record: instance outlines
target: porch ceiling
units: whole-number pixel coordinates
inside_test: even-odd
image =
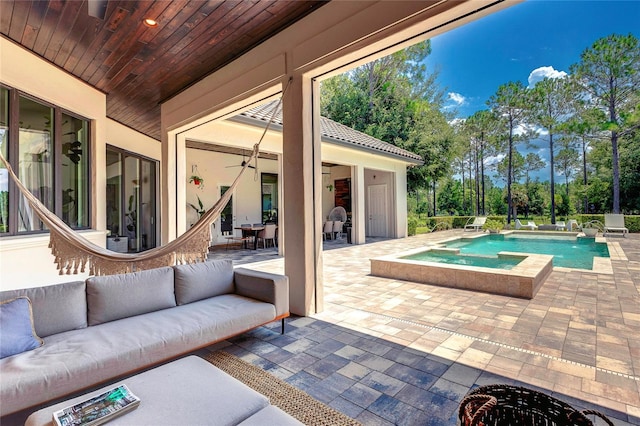
[[[201,1],[183,0],[161,1],[88,0],[63,2],[55,0],[29,1],[1,0],[0,5],[0,34],[56,65],[107,95],[107,113],[108,117],[155,139],[160,140],[160,104],[209,74],[219,69],[327,2],[315,0],[280,1]],[[105,19],[90,16],[88,7],[89,3],[106,3]],[[149,28],[142,22],[146,17],[158,21],[158,27]]]

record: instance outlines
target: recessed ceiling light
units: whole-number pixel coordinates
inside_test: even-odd
[[[158,26],[158,25],[157,21],[153,20],[154,19],[146,18],[148,19],[144,19],[143,23],[148,27],[149,27],[153,28]]]

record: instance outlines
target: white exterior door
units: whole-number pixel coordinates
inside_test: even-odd
[[[388,207],[387,184],[381,184],[379,185],[372,185],[368,187],[368,199],[367,203],[368,219],[368,230],[367,235],[373,237],[388,237],[388,232],[387,228],[388,220]]]

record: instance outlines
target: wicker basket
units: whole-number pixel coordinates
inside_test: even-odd
[[[551,426],[555,425],[590,426],[594,424],[586,415],[593,415],[599,417],[610,426],[614,425],[607,417],[600,413],[592,410],[578,411],[562,401],[540,392],[521,387],[500,384],[478,387],[469,392],[461,402],[458,413],[458,425],[470,426],[537,425]]]

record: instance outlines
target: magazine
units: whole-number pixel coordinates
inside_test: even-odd
[[[120,385],[101,394],[58,411],[53,414],[53,420],[57,426],[92,426],[102,424],[137,407],[140,403],[140,399],[130,392],[126,385]]]

